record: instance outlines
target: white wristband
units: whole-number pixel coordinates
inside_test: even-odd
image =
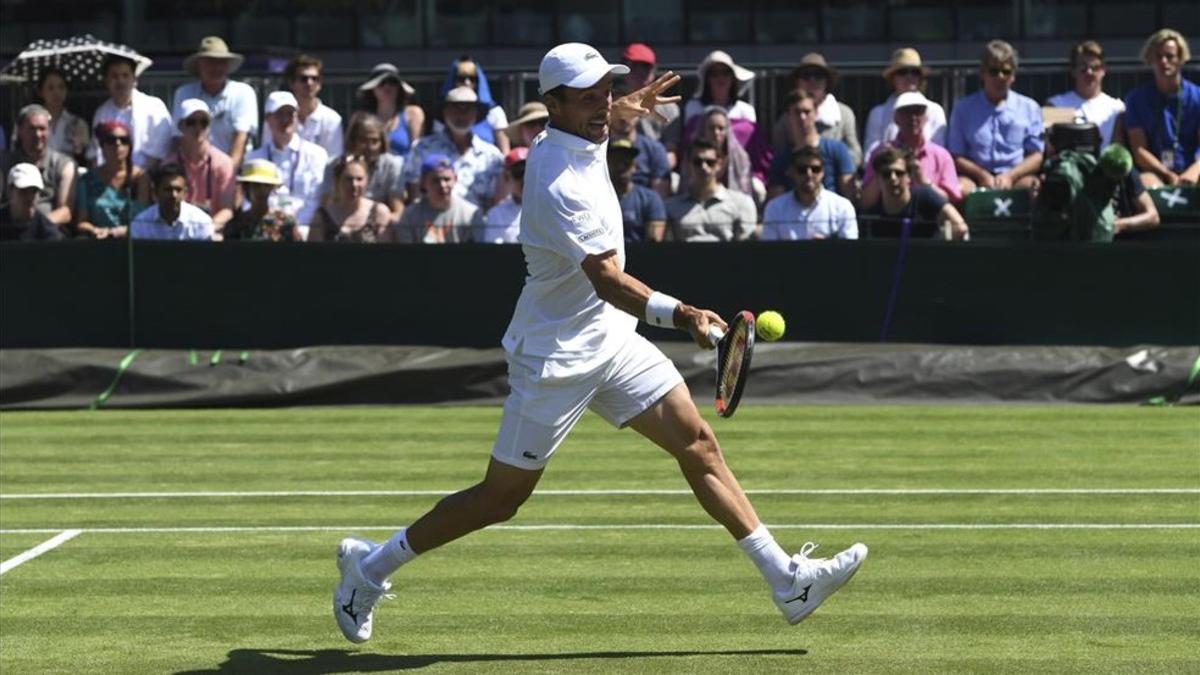
[[[667,328],[675,328],[674,319],[674,313],[677,306],[681,304],[679,300],[666,294],[655,291],[650,296],[647,302],[645,319],[647,323],[655,326]]]

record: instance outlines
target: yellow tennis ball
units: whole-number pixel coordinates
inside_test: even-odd
[[[775,341],[780,339],[784,335],[786,326],[784,319],[780,313],[771,310],[761,312],[758,316],[755,323],[756,333],[759,338],[768,341]]]

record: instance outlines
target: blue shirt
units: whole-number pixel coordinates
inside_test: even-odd
[[[1127,129],[1142,129],[1145,134],[1148,150],[1162,161],[1166,150],[1173,154],[1170,163],[1164,162],[1173,172],[1181,172],[1200,156],[1200,140],[1200,86],[1184,78],[1180,91],[1167,97],[1157,90],[1153,82],[1146,83],[1133,90],[1126,98],[1125,124]]]
[[[632,181],[636,184],[651,187],[654,180],[667,178],[670,173],[670,166],[666,150],[662,143],[649,137],[639,134],[633,144],[638,151],[634,161],[635,166]]]
[[[855,173],[856,169],[852,155],[846,145],[839,140],[821,137],[818,146],[824,169],[822,179],[822,186],[831,192],[838,193],[838,179],[843,175]],[[777,148],[769,169],[769,182],[771,186],[779,185],[789,191],[794,188],[794,182],[789,173],[794,148]]]
[[[980,90],[957,101],[954,106],[949,125],[947,149],[955,156],[963,156],[993,174],[998,174],[1015,168],[1027,155],[1043,151],[1044,145],[1042,138],[1043,128],[1041,107],[1033,100],[1012,90],[999,105],[993,105],[987,98],[984,91]]]
[[[633,183],[629,192],[619,197],[624,226],[624,236],[626,242],[647,241],[646,226],[649,222],[660,221],[666,223],[666,211],[661,197],[652,189]]]

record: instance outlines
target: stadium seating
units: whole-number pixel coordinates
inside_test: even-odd
[[[963,215],[970,228],[972,240],[1025,240],[1030,238],[1032,201],[1028,190],[994,190],[978,189],[966,195],[963,204]]]

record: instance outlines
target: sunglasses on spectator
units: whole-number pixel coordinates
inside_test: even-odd
[[[826,79],[826,74],[820,70],[806,70],[799,73],[797,77],[802,80],[822,80]]]
[[[705,158],[697,157],[692,159],[692,164],[697,167],[704,166],[711,167],[715,167],[718,163],[719,160],[715,158]]]
[[[890,168],[882,171],[881,174],[886,177],[890,178],[893,177],[905,177],[908,175],[908,171],[905,169],[896,169]]]
[[[118,144],[123,145],[130,145],[131,141],[129,137],[125,136],[109,136],[102,139],[102,144],[109,145],[114,145]]]
[[[913,67],[907,67],[905,68],[900,68],[894,71],[894,75],[901,76],[909,76],[920,77],[924,75],[921,69]]]
[[[1015,71],[1014,68],[1006,66],[1004,67],[997,67],[993,66],[987,68],[987,71],[994,76],[998,76],[1007,77],[1013,75]]]
[[[823,173],[823,165],[819,164],[814,164],[810,165],[806,164],[798,164],[793,167],[797,173],[803,174],[807,173],[816,175]]]
[[[469,81],[473,82],[478,80],[477,75],[458,74],[455,80],[457,82]]]
[[[197,126],[201,128],[205,128],[209,126],[210,122],[208,118],[189,118],[183,121],[183,126],[188,127],[192,127]]]
[[[1082,64],[1076,69],[1081,73],[1102,72],[1105,68],[1103,64],[1092,65],[1090,64]]]
[[[298,75],[294,77],[294,81],[303,82],[321,82],[321,76],[317,75]]]

